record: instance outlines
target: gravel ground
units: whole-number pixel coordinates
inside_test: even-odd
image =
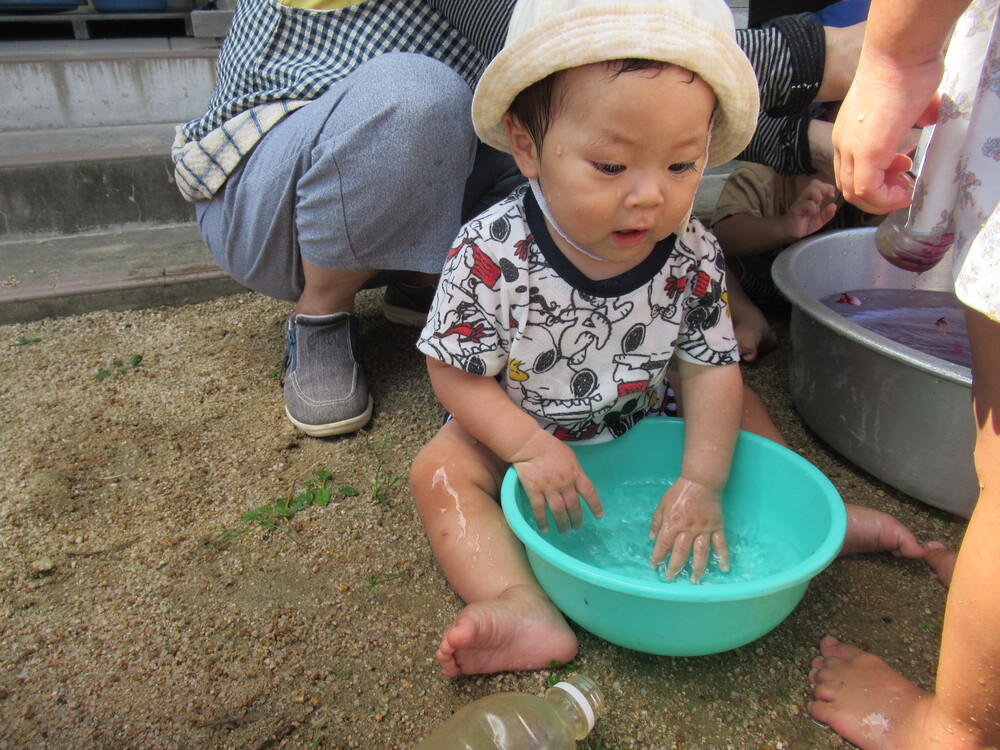
[[[440,633],[462,607],[437,569],[416,518],[404,477],[409,459],[436,429],[441,415],[414,344],[417,332],[383,320],[377,293],[367,293],[362,304],[366,364],[378,406],[372,424],[354,437],[319,440],[299,435],[284,418],[276,376],[287,306],[248,293],[188,307],[89,315],[0,328],[0,416],[0,668],[0,748],[409,748],[467,701],[506,689],[540,694],[555,671],[446,679],[432,656]],[[946,593],[926,565],[886,555],[840,559],[813,581],[799,607],[774,632],[736,651],[698,659],[656,657],[623,650],[580,631],[581,652],[574,664],[604,687],[609,708],[584,748],[842,748],[848,745],[809,718],[807,673],[821,636],[829,633],[872,649],[920,684],[931,687]],[[745,372],[793,447],[826,472],[846,500],[894,513],[922,538],[957,546],[965,523],[913,501],[838,458],[804,427],[792,406],[786,383],[787,322],[777,319],[781,347]],[[242,515],[286,495],[322,470],[331,472],[330,486],[355,488],[358,494],[336,492],[327,507],[312,506],[270,531],[252,525],[245,536],[219,544],[220,531],[238,529]]]

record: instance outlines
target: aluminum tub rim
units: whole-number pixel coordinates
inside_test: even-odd
[[[825,327],[864,347],[875,351],[909,366],[958,385],[971,388],[972,376],[970,368],[952,363],[929,354],[915,355],[913,349],[866,328],[846,318],[824,304],[800,279],[794,271],[797,262],[823,240],[836,236],[841,240],[874,234],[875,228],[861,228],[844,230],[806,238],[790,246],[779,254],[772,267],[773,280],[783,295],[794,307],[821,324],[834,323]]]

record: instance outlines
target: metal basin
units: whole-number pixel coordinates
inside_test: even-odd
[[[844,457],[890,485],[923,502],[966,518],[971,515],[979,492],[973,461],[975,425],[971,404],[971,370],[913,349],[853,323],[819,301],[828,295],[858,289],[908,289],[952,291],[949,259],[920,275],[893,267],[880,256],[874,245],[874,229],[855,229],[829,233],[799,242],[780,254],[773,267],[774,282],[792,305],[791,321],[790,386],[795,407],[812,430]]]

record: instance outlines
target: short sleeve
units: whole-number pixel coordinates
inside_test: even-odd
[[[725,365],[739,362],[739,356],[728,301],[728,294],[725,281],[725,265],[722,252],[715,237],[697,220],[692,220],[678,244],[681,258],[688,259],[685,286],[684,308],[675,348],[675,355],[694,364]]]
[[[713,226],[723,220],[736,215],[747,214],[756,217],[773,215],[774,171],[760,165],[743,164],[739,166],[728,176],[717,200],[711,222]]]
[[[509,326],[501,325],[501,321],[506,321],[508,305],[504,298],[502,264],[494,255],[473,223],[464,227],[447,257],[426,323],[416,346],[420,351],[447,364],[476,375],[493,377],[502,372],[506,364],[509,347]]]

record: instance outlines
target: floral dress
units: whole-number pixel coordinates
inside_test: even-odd
[[[954,233],[953,272],[956,294],[962,302],[1000,322],[1000,147],[1000,25],[997,18],[1000,0],[974,0],[956,26],[946,57],[944,78],[940,89],[942,100],[937,125],[928,145],[915,190],[909,225],[918,232],[929,234]]]

